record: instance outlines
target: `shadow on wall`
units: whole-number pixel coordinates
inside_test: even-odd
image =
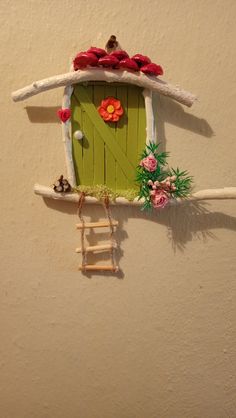
[[[153,97],[153,103],[154,115],[157,115],[157,138],[159,138],[162,143],[166,143],[165,132],[165,122],[169,123],[186,130],[190,131],[210,139],[214,134],[213,130],[205,119],[199,118],[185,111],[184,107],[180,105],[176,102],[160,95],[154,94]],[[41,106],[26,106],[25,108],[30,122],[35,123],[55,123],[60,124],[61,122],[57,116],[57,112],[60,108],[60,106],[43,107]]]
[[[183,106],[172,100],[166,97],[155,94],[153,97],[153,105],[154,115],[157,115],[156,125],[157,135],[158,140],[162,145],[162,149],[165,150],[166,148],[165,123],[168,123],[180,128],[190,131],[203,137],[210,138],[214,136],[214,132],[209,124],[205,119],[199,118],[191,114],[186,112]]]
[[[60,106],[48,106],[50,107],[43,106],[45,107],[39,106],[26,106],[25,109],[27,113],[30,122],[33,123],[54,123],[61,124],[61,122],[57,114],[57,111],[62,107]]]
[[[212,212],[208,210],[206,202],[186,202],[178,205],[167,207],[163,210],[153,211],[149,213],[142,212],[139,207],[125,206],[115,206],[111,208],[113,218],[119,221],[119,226],[116,233],[116,238],[118,245],[118,249],[116,253],[116,258],[118,266],[123,254],[121,247],[122,242],[129,237],[123,225],[130,219],[135,218],[157,223],[166,226],[168,237],[172,245],[173,251],[184,251],[186,244],[194,239],[205,241],[209,239],[217,239],[212,230],[218,228],[222,228],[236,231],[236,218],[219,212]],[[77,206],[69,202],[61,202],[58,206],[58,202],[50,199],[43,199],[48,208],[75,216],[77,212]],[[104,218],[105,214],[102,205],[85,205],[83,209],[84,215],[89,219],[94,222]],[[91,230],[86,237],[89,245],[96,245],[102,240],[106,240],[108,235],[102,231],[98,233]],[[110,254],[99,254],[99,261],[108,260]],[[89,262],[96,263],[96,255],[91,253]],[[123,274],[121,271],[115,276],[118,278],[123,278]],[[87,272],[85,276],[92,277]],[[100,275],[111,275],[103,273]],[[145,235],[141,237],[145,240]]]

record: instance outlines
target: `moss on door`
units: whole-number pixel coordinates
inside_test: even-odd
[[[131,188],[135,188],[135,183],[136,167],[138,163],[141,152],[145,146],[146,138],[146,121],[145,106],[141,88],[127,84],[99,82],[92,82],[84,84],[79,84],[75,86],[71,99],[72,119],[72,149],[77,185],[93,186],[102,184],[114,190],[126,190]],[[105,122],[98,113],[97,109],[103,99],[109,96],[119,99],[124,110],[124,114],[117,123]],[[80,141],[74,139],[73,133],[77,130],[81,130],[84,138]]]

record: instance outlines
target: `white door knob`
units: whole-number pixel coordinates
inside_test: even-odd
[[[73,137],[74,135],[74,139],[79,140],[81,140],[83,138],[83,134],[82,131],[78,130],[76,132],[75,130]]]

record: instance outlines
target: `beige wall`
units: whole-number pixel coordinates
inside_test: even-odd
[[[76,270],[81,258],[73,252],[80,240],[75,228],[77,210],[73,205],[52,203],[34,195],[32,189],[34,183],[51,184],[65,169],[60,125],[55,118],[55,107],[60,106],[62,90],[54,90],[17,104],[11,102],[10,93],[34,80],[67,71],[69,57],[91,45],[103,46],[112,32],[117,35],[123,47],[131,53],[142,52],[163,65],[166,79],[198,95],[200,101],[190,110],[164,98],[157,100],[159,138],[171,153],[171,163],[187,169],[195,176],[195,190],[212,187],[236,186],[235,153],[236,104],[235,73],[236,0],[136,0],[124,1],[88,0],[1,0],[1,95],[1,266],[0,418],[236,418],[236,334],[235,213],[236,201],[207,202],[200,207],[172,208],[149,217],[132,208],[114,208],[114,215],[121,223],[118,234],[121,249],[118,255],[122,275],[118,279],[109,275],[86,277]],[[93,220],[103,216],[102,210],[96,207],[87,207],[86,212]]]

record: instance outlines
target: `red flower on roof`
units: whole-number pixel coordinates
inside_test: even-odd
[[[123,114],[124,113],[123,109],[121,105],[121,102],[113,97],[107,97],[106,99],[102,100],[101,104],[98,108],[98,111],[100,115],[104,120],[106,122],[117,122]]]

